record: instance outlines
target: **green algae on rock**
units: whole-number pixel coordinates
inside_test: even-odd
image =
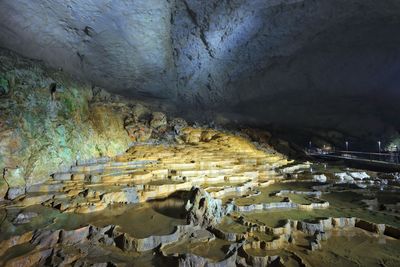
[[[26,60],[2,50],[0,54],[1,65],[0,69],[1,87],[6,89],[7,94],[0,95],[0,169],[9,168],[13,169],[17,168],[28,186],[47,179],[53,172],[67,168],[75,162],[102,156],[113,156],[126,150],[131,142],[123,126],[124,113],[120,110],[124,107],[116,107],[111,104],[102,102],[93,102],[91,86],[74,82],[62,73],[49,70],[37,62]],[[50,89],[55,84],[56,88],[54,93]],[[9,84],[13,85],[14,90],[10,90]],[[3,189],[5,182],[0,182]]]

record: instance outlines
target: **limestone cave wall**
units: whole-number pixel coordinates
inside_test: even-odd
[[[396,133],[400,127],[398,97],[398,74],[400,70],[400,1],[394,0],[202,0],[90,1],[53,1],[5,0],[0,2],[0,45],[32,58],[44,60],[47,64],[61,69],[93,84],[135,99],[154,99],[175,104],[184,116],[212,120],[218,115],[228,120],[263,125],[275,124],[295,128],[319,128],[334,129],[363,138],[377,138],[384,133]]]
[[[54,171],[69,167],[77,161],[84,161],[95,157],[110,156],[124,152],[131,141],[124,127],[124,115],[123,108],[112,104],[112,98],[105,103],[95,94],[90,86],[74,82],[63,73],[48,69],[38,62],[27,60],[5,50],[0,50],[0,77],[2,94],[0,100],[0,171],[9,172],[3,176],[15,176],[15,181],[20,181],[19,177],[24,177],[23,183],[31,184],[40,181],[46,180]],[[52,94],[52,88],[57,89]]]

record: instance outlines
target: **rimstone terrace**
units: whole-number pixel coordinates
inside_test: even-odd
[[[72,166],[70,172],[56,173],[46,183],[32,186],[28,190],[28,194],[21,200],[23,205],[44,204],[58,209],[64,212],[70,212],[85,213],[99,211],[111,204],[120,203],[138,203],[165,197],[177,191],[189,190],[194,186],[200,186],[210,191],[212,196],[221,197],[230,194],[244,194],[251,188],[259,184],[266,183],[281,178],[275,169],[288,163],[287,159],[279,153],[267,153],[258,149],[242,137],[222,133],[210,130],[187,128],[180,140],[181,144],[157,145],[137,145],[131,148],[124,154],[111,159],[103,159],[87,164]]]
[[[400,0],[36,0],[0,0],[0,267],[340,267],[400,267],[400,78]]]
[[[48,181],[28,188],[26,194],[6,203],[6,209],[1,211],[2,221],[0,239],[0,264],[7,266],[63,265],[82,266],[150,266],[154,265],[185,266],[310,266],[323,261],[328,267],[338,261],[345,266],[350,266],[361,258],[361,262],[369,264],[377,257],[386,261],[388,266],[397,266],[399,258],[386,254],[388,250],[400,250],[400,220],[398,214],[399,195],[383,195],[381,190],[373,190],[381,183],[372,177],[372,173],[308,163],[294,163],[264,144],[253,143],[244,135],[208,129],[187,127],[181,131],[175,142],[162,144],[137,144],[120,156],[98,159],[71,167],[69,172],[55,173]],[[342,247],[346,244],[355,247],[360,238],[367,240],[375,252],[367,257],[362,246],[351,254]],[[329,249],[335,249],[339,256],[333,257]],[[364,190],[366,184],[372,187],[369,192]],[[396,177],[392,177],[392,183],[396,184]],[[377,206],[386,206],[383,211]]]

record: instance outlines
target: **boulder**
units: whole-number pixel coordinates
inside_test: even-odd
[[[187,127],[187,128],[182,129],[181,133],[180,138],[184,143],[193,144],[197,144],[200,142],[208,142],[213,139],[214,139],[218,136],[218,132],[214,131],[214,130],[198,128]]]
[[[224,216],[224,212],[221,199],[215,199],[210,196],[205,190],[197,187],[193,187],[191,191],[191,196],[186,207],[188,210],[188,224],[199,225],[204,228],[215,225],[220,222],[223,216]]]
[[[144,142],[150,139],[152,133],[152,129],[150,128],[146,125],[142,123],[136,123],[138,124],[133,124],[125,126],[126,131],[127,131],[131,141],[136,142]]]
[[[183,130],[180,137],[184,143],[195,144],[199,143],[201,140],[201,136],[202,132],[201,129],[197,129],[188,127],[188,128],[183,129]]]
[[[182,129],[186,128],[188,125],[186,121],[184,119],[180,118],[173,118],[169,123],[170,127],[174,130],[175,134],[179,134],[178,135],[181,133]]]
[[[147,117],[147,115],[150,115],[150,110],[146,107],[141,104],[137,103],[132,108],[132,118],[135,123],[139,122],[143,119],[146,119],[143,117]]]
[[[167,125],[167,117],[164,113],[160,112],[153,112],[152,114],[152,118],[150,122],[150,124],[151,128],[159,130],[164,130],[165,132]]]

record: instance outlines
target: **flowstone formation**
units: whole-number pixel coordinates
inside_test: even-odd
[[[46,182],[29,187],[24,195],[1,204],[0,264],[7,266],[32,266],[39,265],[62,266],[294,266],[336,266],[338,262],[344,266],[372,266],[382,261],[387,266],[397,266],[400,262],[398,252],[400,248],[399,187],[399,175],[369,172],[306,162],[292,162],[263,143],[254,142],[242,132],[231,132],[201,127],[181,127],[183,120],[172,120],[180,123],[172,138],[151,142],[136,143],[123,154],[72,165],[68,171],[54,173]],[[167,130],[170,122],[167,118]]]
[[[154,103],[126,100],[95,86],[73,81],[60,71],[49,70],[38,62],[21,58],[9,52],[0,50],[0,266],[338,266],[372,266],[377,265],[398,266],[400,262],[399,174],[387,174],[350,169],[340,165],[320,164],[291,160],[268,145],[272,135],[256,129],[230,130],[189,122],[164,112],[170,108]],[[277,140],[276,146],[289,152],[298,149],[283,140]]]
[[[111,157],[125,152],[133,142],[159,139],[163,136],[167,125],[165,114],[161,112],[154,112],[148,107],[152,104],[143,105],[138,101],[128,101],[119,96],[108,93],[104,89],[73,80],[63,72],[47,68],[38,61],[28,60],[6,50],[0,49],[0,187],[0,200],[4,198],[13,199],[25,193],[26,189],[35,184],[45,181],[49,175],[68,169],[73,163],[81,163],[97,157]],[[168,126],[168,130],[173,131],[173,127],[182,128],[179,118],[170,118],[171,122]],[[158,106],[159,110],[164,107]]]
[[[286,164],[287,160],[281,155],[275,152],[268,153],[258,150],[243,138],[209,129],[193,128],[188,127],[181,130],[180,134],[175,136],[175,141],[165,142],[161,144],[137,144],[133,146],[124,154],[109,158],[105,157],[83,164],[72,165],[68,171],[53,174],[46,182],[30,186],[26,189],[27,193],[21,200],[25,205],[44,204],[68,212],[85,213],[102,210],[110,204],[119,203],[127,204],[145,202],[155,198],[166,197],[180,190],[188,190],[194,186],[205,184],[218,185],[222,188],[225,183],[245,183],[248,187],[255,180],[259,182],[266,180],[275,174],[273,168]],[[197,192],[191,202],[195,205],[194,216],[198,220],[203,220],[213,215],[220,213],[221,204],[211,202],[209,198],[200,200],[201,192]],[[225,189],[225,191],[212,193],[221,195],[235,192],[235,190],[247,190],[246,186],[237,188]],[[203,213],[196,213],[203,209]]]

